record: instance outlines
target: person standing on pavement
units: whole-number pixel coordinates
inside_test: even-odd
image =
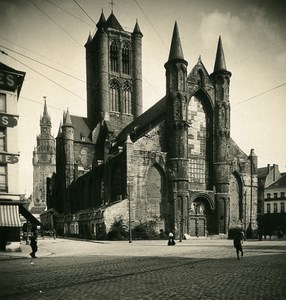
[[[243,236],[241,232],[237,234],[234,239],[233,244],[236,250],[237,257],[238,261],[240,259],[239,254],[240,251],[241,253],[241,257],[242,257],[244,253],[242,247],[242,242]]]
[[[35,234],[33,234],[30,239],[30,244],[32,251],[30,254],[31,257],[33,258],[37,258],[36,255],[35,255],[38,249],[37,242],[37,235]]]
[[[176,243],[174,239],[174,236],[172,232],[169,233],[168,246],[173,245],[177,244]]]

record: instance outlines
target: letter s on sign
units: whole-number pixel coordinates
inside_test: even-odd
[[[13,87],[15,85],[14,76],[10,74],[8,75],[7,76],[7,82],[8,86]]]
[[[2,125],[6,125],[7,126],[9,122],[8,121],[8,117],[7,116],[3,116],[2,119]]]

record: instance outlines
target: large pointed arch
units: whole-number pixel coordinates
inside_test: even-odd
[[[156,163],[151,166],[148,170],[146,178],[146,219],[152,219],[157,218],[164,219],[166,215],[166,177],[164,172],[160,166]]]

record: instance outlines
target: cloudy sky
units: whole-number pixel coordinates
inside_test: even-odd
[[[143,109],[146,110],[165,95],[165,73],[164,64],[168,58],[174,22],[178,22],[184,55],[189,64],[189,73],[200,55],[208,72],[212,74],[218,38],[221,34],[228,71],[232,72],[230,92],[231,114],[231,136],[244,152],[248,154],[253,147],[258,157],[259,168],[271,164],[278,164],[280,171],[286,172],[286,124],[285,120],[286,106],[286,42],[285,37],[286,21],[286,5],[285,0],[120,0],[114,0],[113,11],[120,23],[128,31],[132,32],[137,18],[143,35]],[[64,110],[68,108],[72,115],[86,116],[85,55],[84,45],[87,40],[89,32],[93,34],[102,9],[106,18],[111,14],[110,0],[0,0],[1,21],[0,32],[0,50],[4,50],[8,55],[0,54],[0,62],[27,73],[19,101],[19,112],[20,118],[18,123],[20,156],[20,193],[25,193],[28,197],[32,192],[32,153],[36,143],[36,136],[40,131],[39,121],[43,110],[43,96],[47,97],[48,110],[52,120],[54,137],[56,136]]]

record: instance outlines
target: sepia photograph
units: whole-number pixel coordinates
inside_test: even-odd
[[[0,293],[0,299],[116,299],[120,300],[167,299],[286,299],[286,294],[286,124],[285,120],[286,106],[286,2],[282,0],[7,0],[0,0]]]

